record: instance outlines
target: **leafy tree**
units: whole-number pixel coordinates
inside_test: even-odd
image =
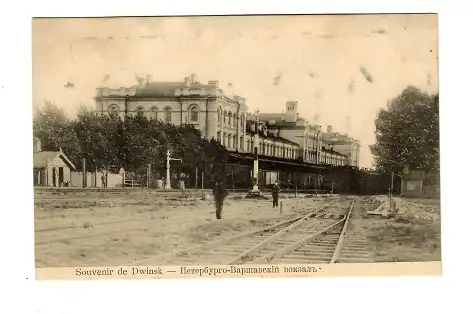
[[[51,150],[56,151],[61,148],[76,166],[80,165],[81,155],[81,149],[75,133],[72,129],[71,122],[62,108],[60,108],[54,103],[48,101],[44,104],[43,108],[35,109],[33,120],[33,136],[39,138],[41,141],[42,150],[45,151]]]
[[[390,101],[388,103],[387,109],[381,109],[375,122],[376,130],[376,143],[370,147],[375,159],[376,166],[379,170],[389,172],[393,171],[398,172],[402,171],[403,166],[407,165],[412,168],[420,168],[428,171],[439,169],[439,99],[438,94],[434,95],[429,95],[410,85],[399,95]]]
[[[85,158],[87,171],[102,170],[106,169],[112,172],[117,172],[122,166],[127,173],[133,173],[138,176],[145,174],[147,167],[150,163],[154,173],[161,177],[165,175],[166,165],[166,153],[169,148],[173,157],[182,159],[182,163],[173,164],[172,173],[185,173],[190,177],[194,176],[196,167],[207,174],[206,181],[218,177],[222,178],[225,164],[228,158],[228,151],[216,141],[203,139],[199,130],[190,125],[177,126],[150,119],[144,117],[132,116],[122,119],[108,115],[97,114],[92,110],[82,106],[75,120],[69,120],[62,109],[51,103],[46,103],[44,110],[38,110],[34,118],[34,134],[43,141],[45,149],[52,149],[57,150],[61,146],[66,153],[77,165],[81,164],[83,158]]]

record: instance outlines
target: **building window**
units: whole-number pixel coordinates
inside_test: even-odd
[[[219,125],[221,122],[221,110],[219,107],[217,110],[217,119]]]
[[[229,149],[232,145],[231,140],[232,139],[231,134],[228,134],[228,147]]]
[[[140,117],[144,117],[144,111],[143,107],[139,106],[139,108],[138,106],[136,110],[137,112],[137,116]]]
[[[223,133],[222,144],[224,146],[226,146],[227,134],[225,132]]]
[[[189,113],[190,115],[190,121],[193,122],[197,122],[198,120],[199,112],[197,107],[196,106],[192,106],[190,109]]]
[[[251,144],[249,139],[247,142],[247,151],[250,152],[251,152]]]
[[[114,117],[118,117],[119,115],[119,109],[118,105],[114,104],[112,104],[109,109],[109,111],[110,115]]]
[[[218,143],[222,144],[221,143],[221,139],[222,140],[221,136],[221,132],[219,130],[217,133],[217,139]]]
[[[226,123],[227,113],[225,110],[223,113],[223,123],[225,126]]]
[[[245,125],[244,116],[242,113],[240,120],[241,118],[240,122],[241,128],[243,130]]]
[[[156,107],[152,107],[150,111],[151,115],[150,116],[151,119],[156,120],[158,119],[158,109]]]
[[[244,149],[244,140],[243,136],[240,136],[240,150],[243,151]]]
[[[236,148],[237,142],[236,144],[236,139],[237,139],[236,135],[233,135],[232,142],[232,147],[235,148]]]
[[[231,112],[228,112],[228,125],[231,126],[232,126],[232,116]]]
[[[172,112],[170,108],[166,108],[165,111],[165,122],[167,123],[171,123],[172,119],[171,121],[172,116]]]
[[[238,126],[237,122],[237,118],[236,114],[233,114],[233,126],[236,127]]]

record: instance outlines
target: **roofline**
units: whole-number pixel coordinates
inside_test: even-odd
[[[76,170],[76,168],[75,166],[70,160],[64,153],[65,152],[59,151],[58,150],[57,154],[50,162],[46,161],[47,162],[46,167],[60,156],[64,157],[64,158],[70,165],[72,169],[73,167],[73,170]]]

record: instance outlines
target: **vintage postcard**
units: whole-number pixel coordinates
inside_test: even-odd
[[[32,22],[33,96],[33,169],[36,279],[87,279],[267,277],[289,277],[441,275],[441,254],[438,41],[438,16],[434,14],[370,14],[366,15],[288,15],[79,18],[35,18]]]

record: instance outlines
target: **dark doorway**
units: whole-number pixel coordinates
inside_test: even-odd
[[[57,186],[57,179],[56,181],[57,172],[56,168],[52,168],[52,179],[53,183],[52,181],[53,185],[52,183],[53,186]]]
[[[59,180],[58,184],[59,182],[58,186],[63,186],[64,180],[64,169],[63,167],[59,167]]]

